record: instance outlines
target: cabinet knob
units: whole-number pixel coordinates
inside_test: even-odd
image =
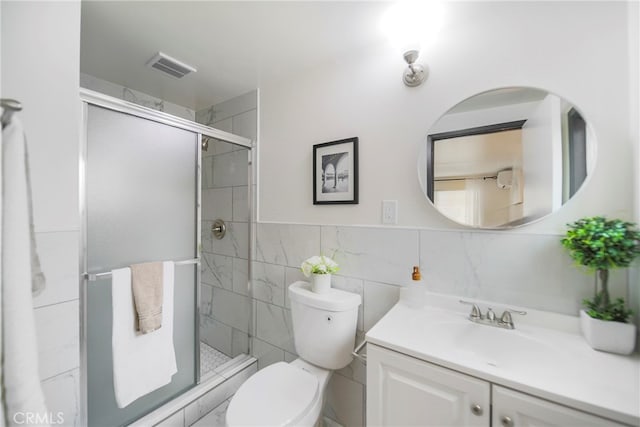
[[[483,414],[483,410],[481,406],[478,404],[472,404],[471,407],[471,411],[474,415],[479,416],[480,416]]]
[[[513,427],[514,425],[513,419],[511,417],[507,416],[502,416],[501,419],[501,425],[504,427]]]

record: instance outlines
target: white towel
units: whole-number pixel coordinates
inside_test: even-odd
[[[124,408],[140,397],[171,382],[172,376],[177,372],[177,368],[173,340],[174,284],[174,262],[163,262],[164,298],[162,328],[147,334],[139,334],[135,329],[135,312],[131,282],[131,269],[127,268],[112,270],[112,307],[113,321],[112,342],[114,386],[116,401],[119,408]]]
[[[47,410],[42,392],[38,370],[38,356],[36,332],[32,298],[32,285],[34,274],[32,267],[32,232],[30,228],[30,209],[28,171],[26,153],[26,143],[21,123],[15,116],[3,131],[2,154],[3,167],[2,246],[2,301],[3,353],[4,361],[3,370],[5,415],[10,426],[20,421],[20,413],[36,413],[41,415],[41,420],[46,420]]]

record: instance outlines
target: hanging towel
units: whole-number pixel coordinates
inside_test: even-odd
[[[136,312],[136,329],[143,334],[152,332],[160,328],[162,324],[163,286],[163,262],[151,262],[131,265],[132,289]]]
[[[135,312],[131,282],[131,268],[125,268],[112,270],[112,342],[114,386],[116,401],[119,408],[123,408],[140,397],[171,382],[172,376],[177,372],[177,368],[173,340],[174,284],[174,262],[163,262],[163,287],[164,301],[162,313],[162,328],[150,334],[140,334],[135,329]]]
[[[33,236],[26,143],[21,123],[15,116],[3,131],[2,154],[3,167],[2,188],[3,195],[2,214],[2,297],[3,357],[4,407],[7,424],[15,425],[14,419],[20,419],[20,413],[40,414],[39,420],[47,420],[47,412],[38,371],[38,354],[36,332],[32,298],[32,288],[35,284],[34,275],[42,272],[32,267],[32,260],[38,259],[32,255],[35,248]],[[36,288],[43,285],[43,276],[39,276]]]

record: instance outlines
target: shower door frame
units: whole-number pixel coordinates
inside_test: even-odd
[[[86,197],[86,176],[88,121],[88,107],[91,105],[126,114],[192,132],[197,135],[196,198],[196,303],[194,320],[195,324],[195,349],[196,385],[200,384],[200,341],[201,263],[201,244],[202,152],[202,137],[205,136],[247,148],[248,160],[248,190],[249,238],[248,269],[249,273],[248,290],[251,294],[251,284],[253,228],[252,202],[253,198],[252,163],[254,142],[250,139],[204,125],[87,89],[81,88],[79,92],[81,111],[81,128],[79,146],[79,194],[80,234],[79,255],[80,347],[80,425],[88,425],[88,385],[87,352],[87,304],[89,275],[87,271],[87,220]],[[253,310],[249,310],[249,336],[253,335]]]

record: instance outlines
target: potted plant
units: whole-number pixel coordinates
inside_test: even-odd
[[[339,270],[339,266],[332,258],[321,255],[311,257],[304,261],[301,266],[301,269],[304,275],[311,278],[312,291],[318,293],[325,293],[331,288],[331,274],[335,273]]]
[[[611,300],[608,287],[609,270],[626,267],[640,254],[640,232],[635,228],[635,224],[617,219],[610,220],[600,216],[581,218],[570,224],[565,236],[561,241],[563,245],[577,264],[585,267],[595,274],[594,298],[582,300],[586,308],[580,312],[582,332],[589,344],[595,349],[622,354],[630,354],[635,347],[636,327],[628,321],[632,313],[626,306],[623,298]]]

